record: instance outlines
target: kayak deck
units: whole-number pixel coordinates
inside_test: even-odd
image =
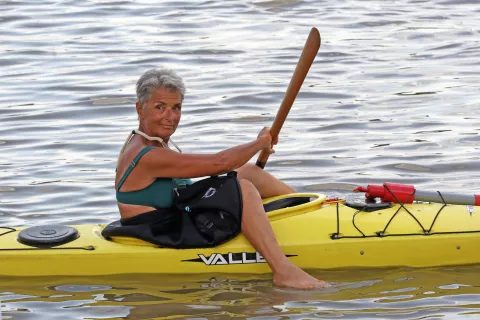
[[[313,201],[298,206],[276,210],[268,213],[270,220],[278,241],[284,252],[295,264],[304,269],[325,269],[349,267],[389,267],[396,266],[423,267],[473,264],[480,263],[480,252],[477,247],[480,242],[480,217],[470,206],[458,205],[428,204],[395,204],[391,207],[371,212],[363,212],[339,202],[327,203],[324,195],[296,194],[295,196],[311,196]],[[80,236],[71,242],[52,248],[38,248],[25,245],[17,241],[18,233],[25,228],[15,228],[15,232],[0,228],[0,275],[16,276],[71,275],[99,275],[141,273],[183,274],[206,273],[269,273],[270,269],[261,255],[254,250],[242,234],[230,241],[214,248],[191,249],[176,249],[160,248],[142,241],[130,238],[117,238],[109,240],[102,237],[101,232],[105,225],[74,225]]]

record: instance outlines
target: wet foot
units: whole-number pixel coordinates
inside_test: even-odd
[[[319,280],[315,278],[291,263],[278,271],[274,273],[273,282],[276,286],[292,288],[304,290],[308,290],[319,289],[329,287],[329,285],[327,282]]]

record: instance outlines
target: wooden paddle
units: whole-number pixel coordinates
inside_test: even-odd
[[[270,130],[273,141],[277,139],[280,131],[289,112],[313,62],[320,47],[321,41],[319,32],[316,28],[312,28],[309,35],[292,77],[289,85],[279,109]],[[267,150],[262,150],[257,160],[256,165],[261,168],[264,168],[269,157],[269,154]]]

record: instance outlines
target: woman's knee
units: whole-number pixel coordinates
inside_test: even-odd
[[[244,200],[253,198],[257,198],[257,197],[261,199],[259,192],[253,184],[253,183],[246,179],[241,179],[240,177],[239,182],[242,195],[242,196]]]
[[[255,186],[248,180],[243,178],[238,178],[239,183],[241,188],[242,193],[245,192],[252,191],[254,189],[256,190]]]
[[[260,169],[259,167],[254,164],[250,163],[246,163],[241,167],[237,169],[237,174],[239,179],[244,179],[251,180],[251,176],[254,175],[257,170]]]
[[[240,187],[242,195],[243,210],[242,215],[242,229],[249,226],[245,226],[246,221],[250,221],[250,218],[245,217],[252,217],[256,216],[256,215],[261,212],[265,213],[261,197],[258,191],[253,184],[249,181],[245,179],[239,179]]]

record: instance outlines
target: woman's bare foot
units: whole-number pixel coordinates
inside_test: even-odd
[[[329,285],[327,282],[319,280],[315,278],[299,268],[289,261],[287,265],[274,272],[273,279],[273,283],[278,286],[282,287],[286,287],[306,290],[319,289],[329,287]]]

